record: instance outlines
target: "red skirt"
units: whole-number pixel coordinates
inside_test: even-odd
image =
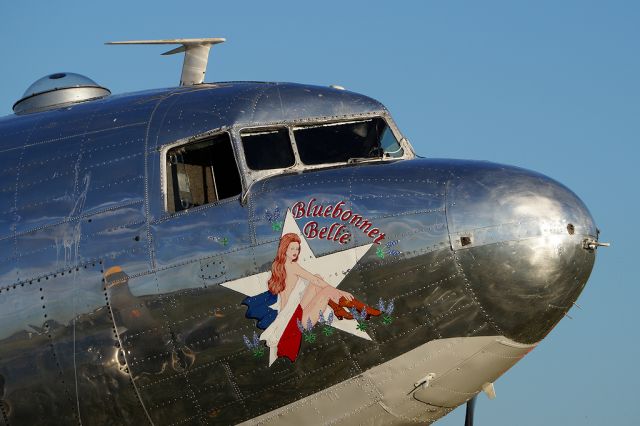
[[[298,327],[298,320],[302,321],[302,309],[299,304],[287,325],[278,343],[277,352],[278,357],[286,357],[293,362],[295,361],[298,355],[301,343],[302,334]]]

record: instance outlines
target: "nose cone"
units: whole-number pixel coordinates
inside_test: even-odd
[[[540,341],[557,323],[571,307],[587,281],[594,263],[595,251],[583,248],[585,239],[597,239],[597,232],[593,219],[582,201],[566,187],[543,175],[522,169],[483,162],[461,162],[447,188],[447,219],[452,246],[458,266],[464,275],[465,284],[477,300],[487,318],[502,335],[521,343],[534,343]]]

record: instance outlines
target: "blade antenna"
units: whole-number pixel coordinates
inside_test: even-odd
[[[104,43],[108,45],[140,45],[153,44],[157,45],[172,44],[180,44],[180,46],[164,53],[161,55],[170,55],[183,52],[185,53],[180,81],[180,86],[189,86],[203,83],[204,81],[210,49],[213,45],[225,42],[226,38],[200,38],[198,39],[174,39],[152,40],[141,40],[110,42]]]

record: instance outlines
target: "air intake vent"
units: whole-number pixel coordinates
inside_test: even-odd
[[[44,77],[33,83],[25,92],[22,98],[14,104],[13,109],[16,114],[23,114],[35,112],[62,107],[68,105],[108,96],[111,92],[107,89],[99,85],[88,77],[74,73],[56,73]]]

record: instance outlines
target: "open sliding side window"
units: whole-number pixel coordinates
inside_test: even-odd
[[[233,197],[241,194],[241,183],[239,173],[234,156],[230,136],[226,133],[222,133],[204,140],[170,149],[167,153],[166,160],[167,196],[167,210],[171,213]]]

